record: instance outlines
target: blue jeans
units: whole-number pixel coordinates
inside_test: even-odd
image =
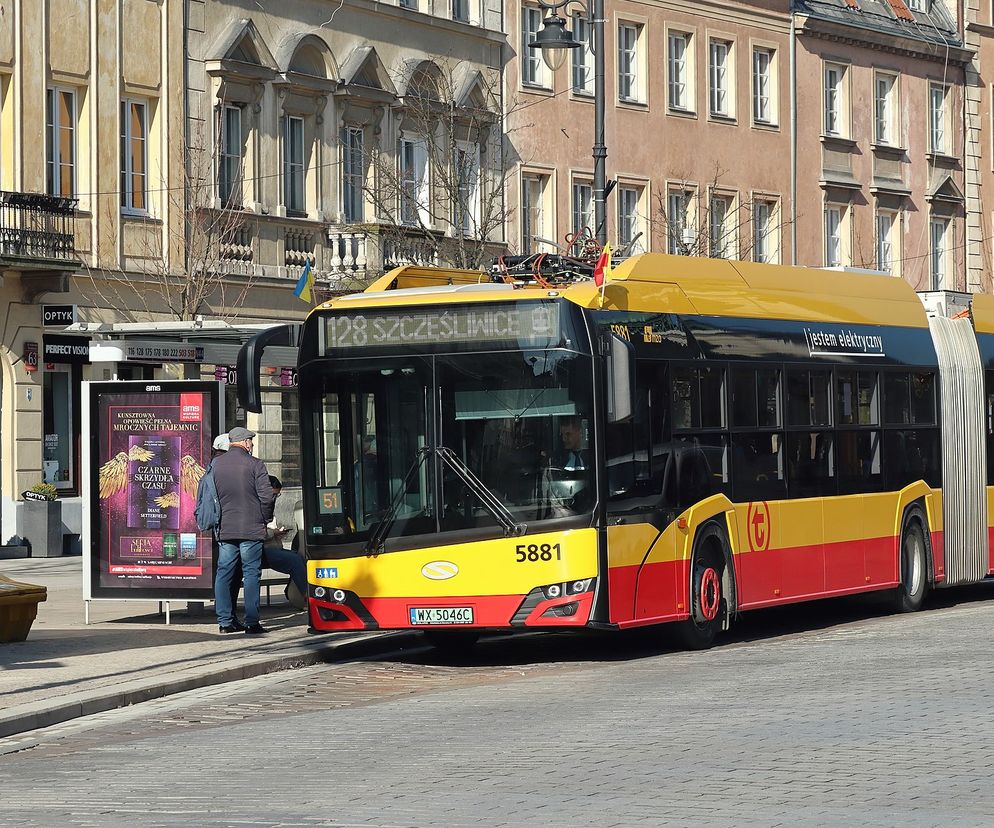
[[[303,595],[307,596],[307,579],[306,564],[304,560],[296,551],[288,550],[274,543],[270,543],[264,547],[263,554],[264,566],[288,575]]]
[[[261,557],[262,553],[262,540],[248,541],[221,541],[215,583],[215,607],[219,624],[223,626],[230,626],[234,620],[234,610],[231,595],[231,587],[237,564],[240,560],[244,582],[245,624],[249,626],[259,623]]]
[[[288,575],[304,597],[307,595],[307,583],[306,564],[304,560],[296,551],[288,550],[281,546],[277,542],[267,541],[263,546],[261,562],[262,568],[269,568]],[[231,582],[230,590],[232,607],[236,604],[242,581],[242,571],[237,557],[235,563],[235,569]]]

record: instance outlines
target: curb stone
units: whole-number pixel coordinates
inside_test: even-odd
[[[294,668],[382,654],[400,649],[414,641],[412,633],[403,632],[367,633],[317,646],[298,646],[280,654],[220,662],[210,668],[182,678],[172,679],[165,676],[131,680],[115,687],[64,695],[50,701],[29,703],[13,707],[0,713],[0,739],[58,724],[77,718],[164,697],[170,695]],[[0,747],[0,755],[6,752]]]

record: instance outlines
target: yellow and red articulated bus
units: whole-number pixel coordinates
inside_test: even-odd
[[[243,405],[259,410],[258,367],[266,344],[298,343],[304,521],[299,534],[308,561],[310,626],[315,630],[421,629],[438,644],[472,641],[481,630],[611,628],[672,623],[688,647],[705,648],[743,610],[856,593],[887,590],[900,611],[918,610],[929,588],[979,581],[994,571],[989,511],[994,385],[994,298],[977,296],[969,318],[929,317],[909,284],[889,277],[648,254],[624,260],[602,292],[590,279],[521,267],[521,277],[407,267],[391,271],[365,291],[320,304],[298,330],[271,329],[247,344],[240,355]]]

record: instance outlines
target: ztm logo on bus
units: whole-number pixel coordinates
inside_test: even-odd
[[[769,506],[766,502],[753,502],[749,504],[748,515],[748,533],[750,550],[754,552],[767,550],[770,544],[771,522]]]

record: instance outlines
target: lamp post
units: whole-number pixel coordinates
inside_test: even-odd
[[[605,245],[607,240],[606,207],[606,180],[605,167],[607,152],[604,139],[605,97],[604,0],[589,0],[590,5],[586,5],[578,0],[563,0],[559,2],[549,3],[539,0],[540,6],[548,12],[534,40],[528,44],[529,48],[540,49],[546,65],[554,72],[563,65],[569,51],[582,46],[566,27],[566,20],[555,12],[574,3],[586,12],[592,40],[591,49],[594,56],[594,100],[595,114],[594,141],[592,152],[594,167],[593,193],[595,217],[595,237],[600,245]]]

